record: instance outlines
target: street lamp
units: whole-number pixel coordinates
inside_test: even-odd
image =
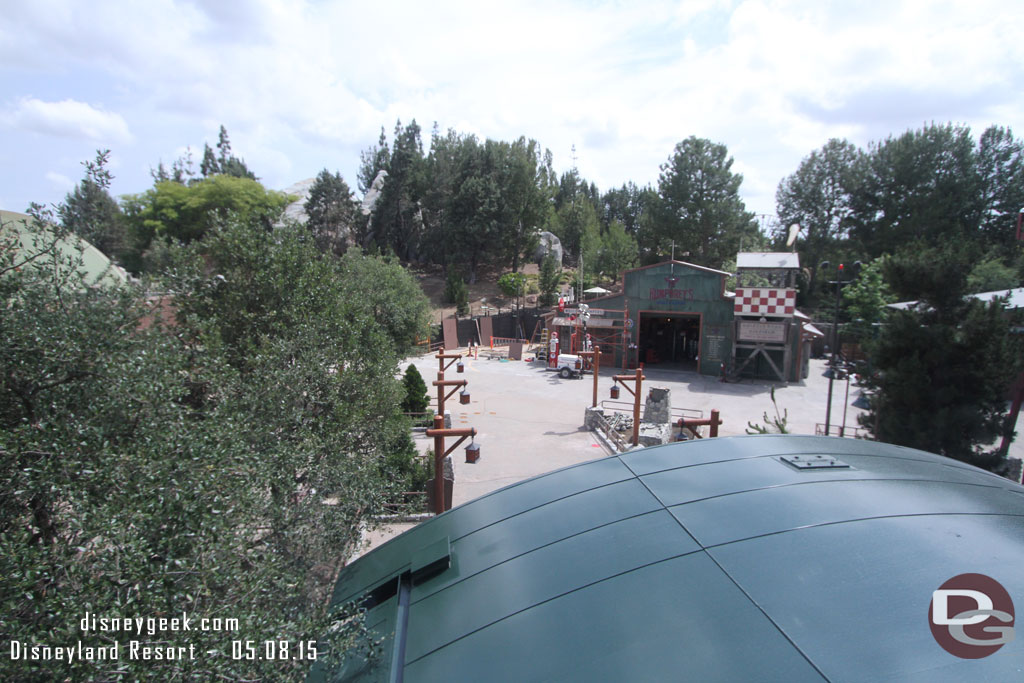
[[[833,383],[835,379],[843,379],[845,375],[837,366],[838,356],[838,350],[839,314],[842,286],[851,281],[844,281],[845,265],[841,263],[837,265],[836,292],[832,335],[833,339],[829,367],[822,375],[829,379],[828,393],[826,413],[825,432],[826,437],[830,435],[830,425],[833,391]],[[851,265],[855,278],[860,271],[861,262],[858,261]],[[822,261],[819,267],[822,271],[832,266],[829,261]],[[840,430],[840,436],[843,436],[843,430]]]
[[[622,387],[632,394],[634,398],[633,425],[633,434],[632,441],[634,446],[638,445],[639,441],[640,406],[642,381],[647,378],[643,375],[642,365],[635,370],[635,375],[613,375],[612,398],[618,398],[618,384],[621,383]],[[631,388],[627,382],[633,382],[634,386]]]

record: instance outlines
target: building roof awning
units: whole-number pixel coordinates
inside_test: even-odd
[[[799,269],[799,257],[797,253],[783,252],[749,252],[737,254],[737,269]]]
[[[819,329],[811,323],[805,323],[803,327],[803,331],[804,335],[814,338],[824,338],[825,334]]]
[[[1014,289],[999,290],[969,295],[972,298],[988,303],[997,298],[1007,298],[1008,300],[1006,307],[1009,311],[1024,308],[1024,288],[1012,288]],[[907,301],[888,304],[886,307],[897,310],[911,310],[923,305],[927,310],[927,306],[918,301]]]

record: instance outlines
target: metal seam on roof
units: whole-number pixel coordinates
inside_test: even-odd
[[[691,555],[700,554],[708,555],[702,547],[694,550],[640,565],[624,571],[581,585],[577,586],[572,589],[537,602],[521,609],[510,612],[484,625],[466,632],[458,637],[411,660],[404,663],[406,667],[420,660],[473,634],[484,630],[507,619],[553,601],[599,584],[604,583],[643,569]]]
[[[925,513],[908,513],[889,515],[883,515],[851,519],[846,519],[807,525],[759,534],[744,538],[705,546],[701,544],[701,549],[706,551],[752,540],[812,529],[877,520],[908,518],[941,517],[987,517],[1024,518],[1024,514],[993,512],[929,512]]]
[[[710,500],[732,496],[737,496],[752,492],[770,490],[798,486],[835,483],[860,482],[906,482],[929,483],[944,483],[954,485],[975,486],[1007,491],[1013,493],[1021,493],[991,484],[976,482],[962,482],[938,479],[887,477],[883,478],[862,477],[864,478],[848,478],[816,479],[799,482],[789,482],[750,488],[734,491],[729,491],[700,498],[696,498],[680,503],[674,503],[670,505],[666,505],[666,509],[671,509]]]
[[[445,591],[458,586],[464,581],[532,553],[582,535],[625,521],[638,518],[662,510],[669,511],[663,506],[654,510],[642,512],[625,517],[621,517],[596,526],[581,530],[577,532],[534,547],[475,572],[462,576],[457,580],[433,592],[414,600],[412,604],[416,604],[428,598],[436,596]]]
[[[724,566],[710,553],[705,548],[703,552],[735,586],[748,601],[754,606],[781,635],[808,663],[824,680],[830,680],[818,665],[790,636],[759,602],[753,598],[750,594]]]
[[[878,458],[884,461],[891,461],[895,460],[911,462],[925,463],[961,472],[967,472],[973,475],[986,474],[996,482],[1011,483],[1002,476],[986,471],[979,472],[976,468],[967,464],[955,464],[940,462],[927,458],[918,458],[906,456],[890,456],[881,454],[864,452],[855,453],[843,453],[843,457],[861,457]],[[680,469],[686,469],[737,462],[770,459],[776,458],[785,453],[770,453],[703,462],[683,463],[678,465],[637,473],[637,477],[644,477]],[[812,451],[789,451],[796,455],[814,455],[819,453]],[[652,450],[665,447],[666,446],[655,446]],[[628,463],[623,462],[628,467]]]
[[[447,512],[465,507],[482,502],[511,490],[558,475],[575,469],[588,467],[602,461],[608,461],[612,457],[607,457],[573,464],[520,481],[514,482],[496,490],[486,493],[472,500],[453,508]]]
[[[564,501],[569,500],[574,497],[582,495],[605,488],[618,485],[635,478],[638,478],[634,476],[607,483],[587,489],[581,490],[559,498],[554,498],[549,501],[496,520],[492,522],[457,537],[452,538],[452,543],[467,538],[477,533],[488,529],[492,527],[553,504]]]

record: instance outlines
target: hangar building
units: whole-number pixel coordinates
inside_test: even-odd
[[[1024,666],[1024,642],[1018,639],[991,656],[965,660],[946,651],[930,628],[929,606],[935,591],[962,573],[984,574],[998,582],[1015,600],[1024,595],[1024,487],[963,463],[912,449],[861,440],[809,436],[773,435],[695,440],[601,458],[514,484],[430,519],[342,569],[333,598],[335,604],[363,601],[369,628],[382,641],[378,657],[351,656],[329,667],[318,661],[308,681],[523,681],[527,680],[858,681],[1017,681]],[[982,621],[969,635],[980,640],[993,638]]]
[[[785,381],[798,381],[806,376],[810,350],[809,338],[819,333],[795,307],[797,254],[753,253],[738,255],[736,293],[725,290],[730,273],[674,260],[623,272],[623,292],[586,301],[589,308],[585,334],[582,330],[579,307],[571,307],[551,316],[548,327],[558,332],[562,353],[584,349],[582,335],[587,334],[602,351],[602,367],[635,368],[640,362],[646,367],[694,371],[707,375],[721,375],[724,365],[732,373]]]

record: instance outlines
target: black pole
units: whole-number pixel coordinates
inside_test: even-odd
[[[837,351],[838,339],[838,321],[842,281],[843,265],[839,264],[837,272],[835,308],[833,323],[833,339],[832,352],[830,362],[828,397],[825,428],[826,428],[826,436],[830,436],[830,421],[832,405],[833,385],[836,372]]]

